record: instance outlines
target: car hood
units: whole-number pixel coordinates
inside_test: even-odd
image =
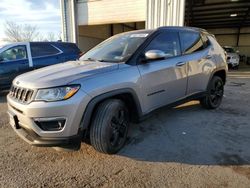
[[[69,62],[63,63],[50,66],[32,71],[21,75],[16,78],[13,82],[16,85],[27,88],[40,88],[53,87],[62,85],[66,85],[71,82],[81,78],[93,76],[94,75],[103,73],[111,71],[118,69],[118,64],[116,63],[96,62],[88,61],[71,61]]]

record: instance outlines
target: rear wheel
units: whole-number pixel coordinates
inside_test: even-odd
[[[224,91],[224,84],[221,78],[217,76],[214,76],[211,80],[208,87],[207,91],[207,95],[201,99],[200,100],[200,104],[205,108],[210,109],[214,109],[219,107],[221,103],[223,97]]]
[[[125,105],[121,100],[115,99],[111,99],[106,101],[105,101],[99,105],[93,119],[92,124],[90,128],[90,141],[92,146],[97,150],[104,153],[111,154],[117,153],[124,145],[126,141],[128,131],[129,123],[129,118],[128,111]]]

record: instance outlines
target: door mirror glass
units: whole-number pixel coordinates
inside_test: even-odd
[[[160,50],[150,50],[145,53],[146,60],[152,60],[163,59],[168,56],[162,51]]]

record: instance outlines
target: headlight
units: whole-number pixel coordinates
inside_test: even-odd
[[[36,95],[35,100],[38,101],[48,101],[46,102],[55,101],[64,100],[68,99],[74,95],[79,90],[80,86],[81,85],[72,85],[70,86],[65,86],[53,88],[43,89],[39,89]]]

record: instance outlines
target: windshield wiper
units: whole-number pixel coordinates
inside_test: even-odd
[[[103,62],[110,62],[108,61],[103,59],[99,59],[96,61]]]
[[[84,59],[84,61],[93,61],[104,62],[108,62],[117,63],[120,61],[116,61],[101,59],[87,58],[88,59]]]
[[[94,61],[103,62],[107,62],[105,60],[101,59],[88,58],[83,60],[88,61]]]
[[[95,59],[91,58],[87,58],[87,59],[84,60],[87,61],[85,60],[89,61],[98,61]]]

